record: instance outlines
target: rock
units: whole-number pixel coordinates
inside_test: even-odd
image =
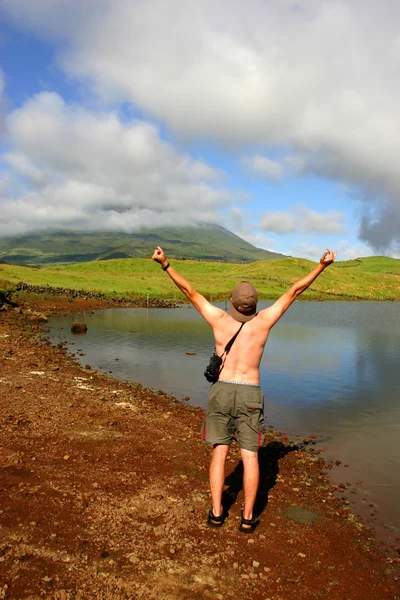
[[[74,333],[86,333],[87,329],[87,325],[84,323],[77,322],[73,322],[71,326],[71,332]]]
[[[318,519],[318,515],[311,511],[305,509],[300,506],[294,505],[285,510],[286,517],[299,523],[306,523],[311,525]]]
[[[39,313],[33,313],[29,318],[30,322],[34,324],[38,324],[48,322],[48,321],[47,317],[43,314]]]
[[[134,564],[136,564],[140,562],[140,561],[137,556],[133,555],[130,555],[129,557],[129,561]]]
[[[260,565],[260,563],[258,561],[254,560],[253,559],[253,563],[252,563],[254,568],[258,568]]]

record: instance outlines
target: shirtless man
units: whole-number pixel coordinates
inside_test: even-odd
[[[257,312],[257,292],[252,284],[245,282],[239,283],[232,292],[230,314],[214,306],[192,287],[168,262],[162,248],[157,247],[152,257],[168,274],[173,281],[213,329],[216,352],[219,356],[223,355],[225,346],[238,330],[240,324],[244,324],[230,351],[224,355],[218,381],[212,385],[209,393],[206,416],[202,430],[204,442],[213,446],[209,475],[212,501],[207,524],[212,527],[221,527],[227,516],[222,505],[225,463],[234,434],[240,446],[243,469],[244,507],[240,529],[244,533],[252,533],[259,522],[257,515],[252,514],[259,483],[258,449],[262,443],[263,413],[263,395],[259,385],[259,366],[270,330],[301,293],[305,291],[327,266],[335,260],[337,254],[328,249],[322,256],[318,265],[307,275],[298,281],[271,306]]]

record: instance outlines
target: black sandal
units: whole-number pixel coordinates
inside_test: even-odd
[[[243,510],[242,512],[242,516],[241,523],[239,527],[239,531],[246,534],[250,534],[254,532],[256,528],[259,524],[259,520],[258,516],[253,514],[253,515],[252,519],[245,519],[243,516]]]
[[[212,508],[210,508],[208,515],[207,526],[215,528],[221,528],[225,521],[228,516],[228,512],[223,511],[221,515],[217,517],[213,514]]]

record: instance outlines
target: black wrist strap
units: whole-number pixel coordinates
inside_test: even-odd
[[[163,271],[166,271],[170,266],[169,262],[163,267],[161,267]]]

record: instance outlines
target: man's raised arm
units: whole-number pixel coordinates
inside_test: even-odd
[[[334,262],[337,254],[328,249],[322,256],[319,263],[310,273],[293,284],[291,288],[284,294],[270,307],[259,312],[259,315],[268,323],[269,327],[273,326],[290,306],[297,297],[308,288],[327,266]]]
[[[214,306],[203,296],[195,290],[191,284],[170,265],[162,248],[158,246],[153,253],[152,259],[159,263],[163,269],[167,272],[169,276],[175,284],[183,293],[208,323],[213,326],[217,320],[227,315],[225,311]]]

